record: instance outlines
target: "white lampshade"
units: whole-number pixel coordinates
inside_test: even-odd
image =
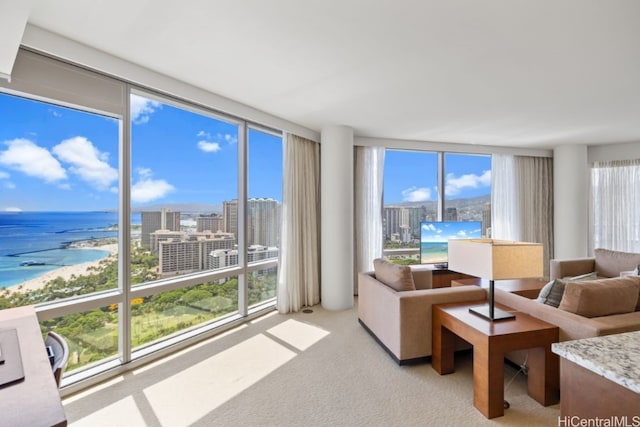
[[[490,321],[515,319],[515,314],[494,307],[494,280],[541,277],[543,273],[543,244],[534,243],[487,239],[462,239],[460,240],[448,240],[448,269],[454,271],[471,275],[489,280],[489,297],[488,306],[482,307],[471,307],[469,311]]]
[[[496,280],[539,277],[543,276],[543,245],[539,243],[522,242],[490,239],[453,239],[448,241],[448,269],[454,271],[467,274],[485,279]]]

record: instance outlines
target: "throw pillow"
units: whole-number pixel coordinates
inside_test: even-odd
[[[394,264],[380,258],[373,261],[376,279],[397,291],[407,291],[416,289],[410,267]]]
[[[639,285],[637,281],[632,279],[630,280],[625,277],[601,280],[574,282],[567,282],[565,285],[565,290],[560,304],[558,308],[562,310],[567,311],[586,317],[597,317],[631,312],[635,310],[636,305],[639,293]]]
[[[546,284],[541,290],[536,301],[540,303],[546,304],[557,308],[560,304],[565,288],[565,281],[561,279],[556,279]]]
[[[640,254],[616,251],[599,248],[594,250],[595,266],[595,270],[599,276],[606,277],[618,277],[621,271],[625,271],[634,270],[640,263]]]
[[[537,302],[553,306],[557,308],[559,306],[563,296],[566,282],[571,281],[592,280],[597,279],[597,273],[593,272],[577,276],[560,279],[556,279],[546,284],[541,290],[537,298]]]

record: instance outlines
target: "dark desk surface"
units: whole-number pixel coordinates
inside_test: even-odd
[[[32,306],[0,310],[0,328],[15,328],[17,331],[25,379],[19,382],[0,388],[0,424],[14,427],[27,426],[66,426],[67,422],[61,401],[59,391],[54,379],[50,364],[48,360],[35,310]],[[7,354],[5,358],[11,356]]]

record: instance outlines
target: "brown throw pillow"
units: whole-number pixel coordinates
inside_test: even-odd
[[[416,289],[410,267],[408,266],[397,265],[389,262],[383,259],[374,259],[374,271],[376,279],[397,291],[403,291],[414,290]]]
[[[575,282],[567,282],[562,299],[558,308],[570,312],[586,317],[597,317],[631,312],[635,310],[640,290],[640,283],[637,279],[630,277],[624,277],[599,280]]]

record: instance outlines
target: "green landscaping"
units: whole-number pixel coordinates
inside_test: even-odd
[[[238,306],[238,280],[233,278],[164,292],[144,298],[136,298],[131,301],[131,315],[132,347],[137,348],[157,341],[177,332],[199,325],[236,311]],[[40,322],[43,334],[53,329],[67,340],[71,354],[67,369],[72,370],[118,355],[119,312],[117,303],[112,305],[82,313],[76,313]],[[91,270],[88,274],[65,280],[59,277],[48,282],[44,288],[32,291],[20,290],[13,292],[5,291],[0,296],[0,309],[39,303],[116,288],[118,283],[117,272],[117,257],[110,257],[100,262],[99,268]],[[148,252],[133,248],[131,269],[133,285],[158,278],[156,272],[157,258]],[[275,296],[276,276],[274,269],[266,274],[253,274],[249,281],[249,304],[253,305]]]

